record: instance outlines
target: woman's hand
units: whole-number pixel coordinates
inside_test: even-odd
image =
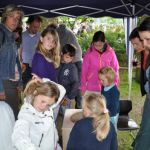
[[[81,91],[81,95],[84,96],[86,91]]]
[[[65,98],[64,97],[60,104],[63,106],[67,106],[69,102],[69,100]]]
[[[6,96],[4,92],[1,92],[0,95],[0,100],[5,100],[6,98]]]
[[[40,77],[33,73],[32,74],[32,79],[33,81],[42,83],[43,81]]]

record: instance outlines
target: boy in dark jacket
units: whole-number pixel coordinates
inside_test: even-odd
[[[66,90],[66,94],[63,102],[61,107],[61,111],[64,116],[65,109],[70,108],[71,108],[73,100],[74,100],[77,95],[79,88],[79,80],[78,73],[76,65],[72,62],[75,56],[75,53],[76,49],[73,45],[69,44],[66,44],[62,49],[62,56],[63,64],[62,62],[58,71],[58,83],[64,86]]]

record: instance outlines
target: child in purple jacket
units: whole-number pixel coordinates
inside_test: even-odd
[[[41,78],[47,78],[51,80],[52,81],[57,82],[57,68],[59,67],[60,63],[60,47],[59,38],[57,33],[54,29],[50,29],[46,28],[41,34],[41,36],[37,46],[37,51],[34,56],[33,58],[32,65],[32,73],[35,74]],[[54,116],[56,120],[58,112],[59,108],[59,104],[58,107],[56,107],[54,111]]]
[[[33,58],[32,65],[32,73],[36,74],[37,75],[41,78],[47,78],[55,82],[57,82],[57,68],[59,67],[60,63],[60,46],[59,39],[58,35],[56,31],[52,29],[48,29],[47,27],[41,34],[41,36],[37,46],[37,51],[34,56]]]

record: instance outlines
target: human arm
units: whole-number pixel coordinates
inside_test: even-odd
[[[45,74],[48,74],[46,73],[47,71],[45,68],[45,63],[46,59],[45,61],[44,56],[38,53],[35,53],[35,54],[32,61],[32,73],[33,73],[37,75],[41,78],[45,77]]]
[[[70,86],[69,93],[68,92],[67,96],[69,99],[74,99],[77,95],[77,94],[79,87],[79,80],[77,67],[74,65],[72,65],[70,72],[70,77],[69,78],[70,82]]]
[[[108,110],[109,110],[109,113],[111,117],[116,116],[119,112],[119,98],[120,94],[118,89],[116,85],[114,83],[114,86],[107,91],[104,90],[104,87],[102,87],[101,94],[105,97]]]
[[[71,131],[67,145],[67,148],[65,149],[70,150],[76,149],[76,145],[78,140],[79,142],[81,135],[80,136],[81,133],[79,131],[78,122],[76,123],[75,124],[72,129]]]
[[[18,50],[18,54],[20,62],[22,63],[23,61],[22,55],[23,49],[21,46]]]
[[[119,113],[119,103],[120,93],[116,85],[115,86],[112,90],[110,94],[111,100],[110,98],[110,103],[111,103],[109,107],[107,108],[110,108],[110,112],[112,112],[112,114],[110,115],[115,116]]]
[[[115,82],[118,88],[119,86],[120,81],[119,72],[119,63],[117,59],[116,55],[114,51],[112,51],[112,57],[111,62],[111,66],[114,70],[116,74],[115,81]]]
[[[36,147],[32,142],[30,138],[29,129],[30,131],[30,125],[28,121],[21,119],[20,119],[16,121],[12,136],[12,141],[14,146],[19,150],[38,150],[40,149]]]
[[[19,61],[19,56],[17,54],[16,61],[16,62],[19,74],[18,86],[18,90],[21,91],[23,90],[22,75],[22,72],[20,60]]]
[[[3,32],[1,28],[0,33],[0,49],[3,44],[4,42],[4,30]]]
[[[111,123],[111,128],[110,128],[112,131],[111,143],[110,144],[111,150],[118,150],[118,148],[117,135],[114,127]]]
[[[90,62],[89,58],[90,60],[89,55],[90,54],[85,54],[84,58],[83,59],[82,67],[81,74],[81,83],[80,81],[81,85],[80,87],[82,94],[84,94],[86,90],[86,86],[88,78],[89,78],[88,75],[89,67],[90,63],[88,62]]]

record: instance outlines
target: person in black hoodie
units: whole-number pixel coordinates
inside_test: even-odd
[[[64,116],[64,113],[66,108],[70,108],[72,107],[72,103],[75,98],[77,95],[79,87],[79,82],[78,71],[76,66],[75,63],[72,62],[75,56],[76,50],[76,49],[73,45],[69,44],[66,44],[62,49],[62,58],[63,62],[62,62],[58,71],[58,83],[64,86],[66,90],[66,94],[63,102],[61,107],[61,111]]]

